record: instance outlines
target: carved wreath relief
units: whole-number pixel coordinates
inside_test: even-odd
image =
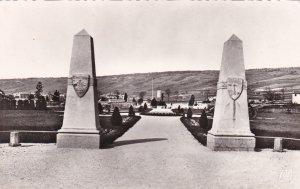
[[[80,98],[84,96],[88,90],[89,89],[90,77],[89,75],[77,74],[79,75],[73,75],[72,80],[72,84],[76,93]]]
[[[235,101],[236,100],[239,98],[242,93],[243,89],[243,79],[241,78],[235,78],[231,77],[233,78],[228,78],[227,81],[227,90],[229,95],[231,99]]]

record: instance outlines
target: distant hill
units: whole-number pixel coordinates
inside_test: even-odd
[[[182,94],[187,94],[187,95],[199,93],[204,93],[203,91],[209,90],[210,94],[215,93],[218,79],[219,71],[183,71],[147,73],[141,73],[121,75],[102,76],[97,77],[98,83],[98,89],[103,93],[113,92],[118,89],[121,92],[127,92],[130,96],[135,95],[142,91],[146,91],[149,98],[151,95],[152,77],[154,78],[153,82],[154,90],[165,90],[169,88],[174,95],[175,90]],[[246,74],[248,85],[251,90],[262,89],[267,87],[274,88],[280,88],[284,87],[288,90],[300,89],[300,67],[295,67],[291,68],[279,68],[257,69],[251,69],[246,71]],[[58,89],[62,93],[66,93],[67,81],[66,76],[61,78],[36,78],[14,79],[0,79],[0,89],[6,93],[25,92],[34,92],[37,82],[42,81],[44,88],[44,93],[53,92]]]

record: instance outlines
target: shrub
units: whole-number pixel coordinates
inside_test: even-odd
[[[158,104],[158,106],[166,106],[166,103],[163,101],[159,101]]]
[[[24,100],[24,110],[29,110],[30,108],[29,100]]]
[[[195,99],[194,95],[191,95],[191,97],[188,104],[189,106],[193,106],[194,105]]]
[[[16,100],[14,99],[12,100],[11,101],[11,109],[14,110],[16,109]]]
[[[143,111],[144,110],[145,112],[148,108],[146,103],[144,103]]]
[[[193,112],[192,114],[192,109],[190,107],[187,112],[187,118],[192,118]]]
[[[140,99],[139,98],[137,102],[140,106],[143,102],[143,99],[141,98]]]
[[[98,110],[100,114],[103,114],[103,108],[101,103],[98,103]]]
[[[2,109],[5,110],[9,110],[10,108],[10,100],[9,100],[5,98],[5,99],[2,100]]]
[[[141,105],[138,110],[140,112],[144,111],[143,110],[143,107]]]
[[[19,110],[23,110],[23,100],[18,100],[17,110],[18,109]]]
[[[208,127],[208,121],[207,116],[205,110],[203,110],[200,118],[199,121],[200,126],[204,129],[207,129]]]
[[[111,120],[112,125],[116,126],[120,126],[122,123],[122,118],[120,114],[119,109],[118,107],[115,107],[112,115]]]
[[[129,112],[128,115],[131,116],[135,116],[135,114],[132,104],[129,108]]]
[[[33,110],[35,109],[35,103],[33,99],[31,99],[29,105],[30,103],[30,109]]]
[[[151,101],[151,106],[153,107],[157,107],[157,102],[155,98],[154,97]]]

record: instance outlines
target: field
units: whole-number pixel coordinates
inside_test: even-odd
[[[299,114],[274,113],[259,113],[256,119],[250,121],[250,126],[251,132],[257,136],[278,137],[289,138],[295,138],[300,139],[300,118]],[[186,127],[193,135],[198,141],[204,145],[206,145],[206,136],[207,132],[212,126],[212,122],[211,118],[208,123],[209,123],[209,128],[205,130],[199,126],[193,126],[187,118],[181,118],[181,120]],[[273,148],[274,142],[274,138],[256,138],[256,148]],[[284,139],[283,144],[284,148],[291,149],[300,149],[300,141],[297,141],[289,139]],[[192,118],[195,122],[199,122],[199,117]]]
[[[63,121],[63,116],[62,112],[48,111],[24,110],[12,110],[6,111],[1,110],[0,113],[0,142],[5,143],[9,142],[9,131],[15,131],[13,130],[24,131],[20,133],[20,142],[50,143],[56,143],[56,131],[60,129],[62,125]],[[99,116],[101,128],[97,128],[102,136],[101,139],[102,144],[112,143],[116,139],[121,136],[141,118],[138,116],[133,117],[123,116],[123,122],[121,126],[113,126],[110,121],[111,116],[107,115],[105,116]],[[55,131],[53,132],[27,132],[25,131]]]

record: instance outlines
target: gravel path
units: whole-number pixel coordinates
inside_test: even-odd
[[[231,188],[300,188],[300,151],[288,151],[284,153],[276,153],[269,150],[264,150],[260,152],[213,152],[197,142],[181,123],[178,117],[164,117],[142,116],[141,120],[123,136],[115,142],[114,147],[100,150],[80,149],[57,149],[54,144],[25,144],[21,147],[12,148],[0,143],[0,188],[98,188]]]

